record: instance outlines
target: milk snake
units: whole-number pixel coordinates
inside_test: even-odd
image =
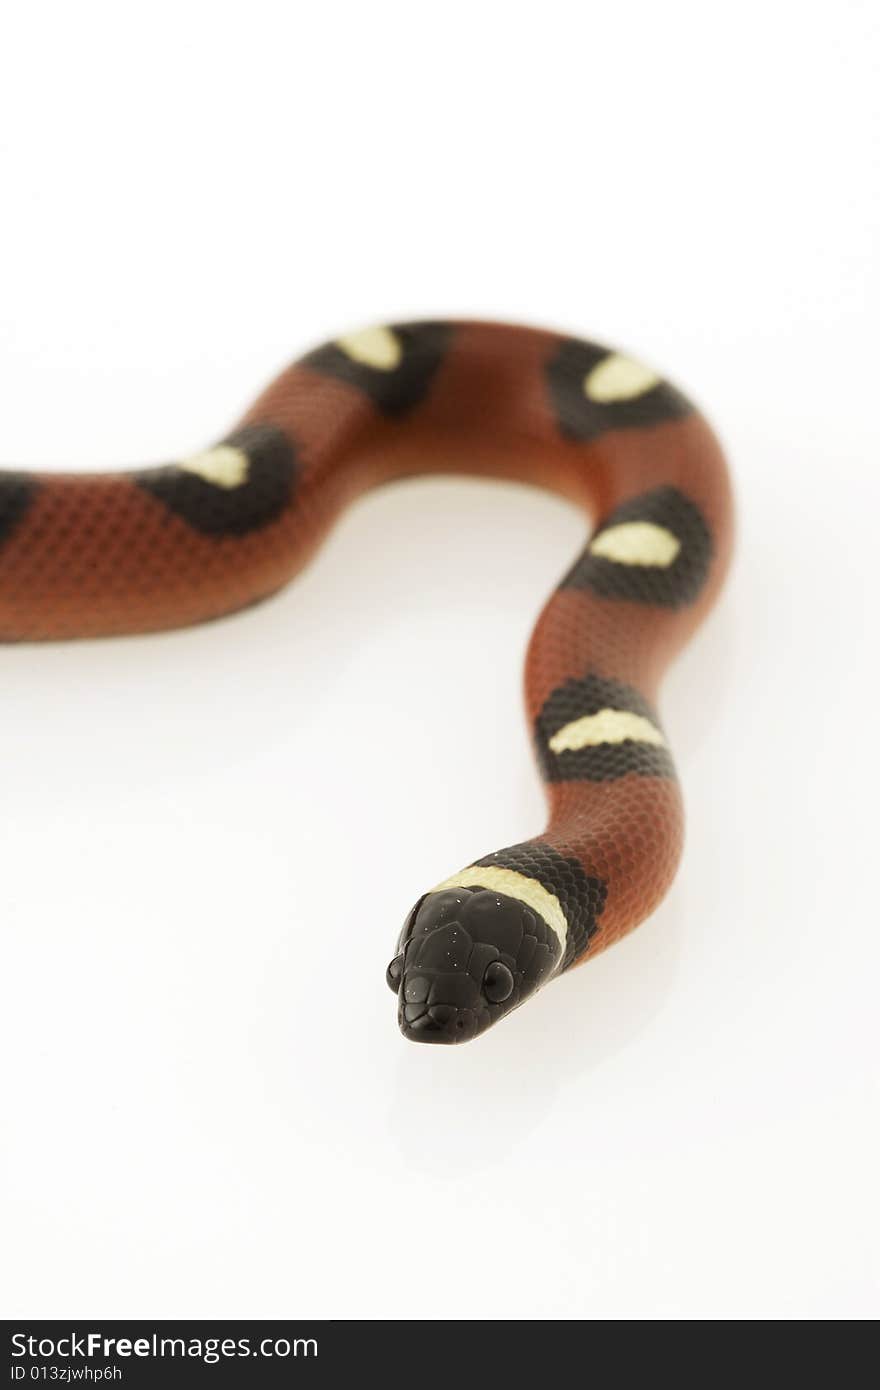
[[[355,496],[377,483],[428,472],[471,473],[549,487],[582,505],[597,527],[542,611],[529,642],[525,676],[527,711],[550,806],[547,828],[530,840],[486,855],[425,894],[407,916],[388,973],[404,1035],[420,1041],[457,1042],[473,1038],[553,977],[616,941],[653,911],[674,876],[683,837],[680,789],[655,704],[661,675],[715,599],[728,563],[732,537],[730,487],[722,453],[706,421],[674,387],[634,360],[589,342],[527,328],[472,322],[420,322],[358,331],[311,352],[282,373],[220,444],[170,465],[127,472],[82,474],[0,473],[0,638],[11,641],[94,637],[175,628],[228,614],[273,594],[305,563],[334,519]]]

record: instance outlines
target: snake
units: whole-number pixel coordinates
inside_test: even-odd
[[[275,595],[305,565],[335,520],[354,499],[374,486],[427,473],[481,476],[547,488],[580,506],[586,517],[586,541],[539,614],[524,660],[526,712],[549,807],[546,827],[530,838],[479,857],[423,894],[406,916],[384,977],[397,998],[397,1021],[406,1039],[454,1045],[480,1035],[548,983],[613,944],[654,911],[674,878],[684,839],[681,789],[656,703],[663,673],[712,607],[729,566],[733,535],[732,487],[721,446],[706,419],[674,385],[634,357],[567,334],[503,323],[429,320],[359,328],[303,355],[273,381],[234,428],[210,447],[160,466],[96,472],[0,471],[0,640],[24,642],[156,632],[220,618]]]

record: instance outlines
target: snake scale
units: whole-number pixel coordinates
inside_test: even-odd
[[[547,828],[533,838],[482,857],[425,893],[407,916],[387,973],[404,1035],[418,1041],[453,1043],[474,1038],[556,975],[592,957],[643,920],[661,900],[679,861],[683,825],[680,789],[655,703],[662,673],[714,602],[727,568],[733,538],[730,484],[722,453],[706,421],[677,389],[635,360],[589,342],[535,329],[488,323],[431,321],[370,328],[338,339],[302,357],[273,382],[232,432],[211,448],[168,465],[117,473],[0,473],[0,638],[8,641],[85,638],[176,628],[232,613],[275,593],[303,566],[333,521],[355,496],[377,484],[428,472],[477,474],[540,485],[575,500],[597,524],[538,618],[528,648],[525,676],[527,712],[550,807]]]

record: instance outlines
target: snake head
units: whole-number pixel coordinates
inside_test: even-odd
[[[411,911],[400,934],[396,954],[387,970],[387,983],[398,996],[398,1021],[404,1036],[418,1042],[457,1043],[472,1039],[514,1008],[551,976],[559,963],[559,940],[538,914],[516,899],[478,886],[440,890],[425,895]]]

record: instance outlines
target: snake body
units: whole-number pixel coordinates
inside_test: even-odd
[[[378,483],[428,472],[464,472],[537,484],[577,501],[599,523],[536,621],[526,659],[526,705],[550,806],[547,828],[534,838],[482,857],[425,894],[407,916],[386,978],[397,995],[401,1031],[416,1041],[459,1042],[477,1035],[552,978],[616,941],[654,910],[674,876],[682,841],[682,798],[655,702],[662,673],[711,606],[727,568],[732,538],[731,488],[721,451],[706,421],[676,389],[640,363],[592,343],[528,328],[473,322],[425,322],[373,328],[348,335],[307,354],[279,376],[220,444],[166,466],[113,474],[0,473],[0,638],[11,640],[83,638],[175,628],[232,613],[276,592],[303,566],[333,521],[355,496]]]

